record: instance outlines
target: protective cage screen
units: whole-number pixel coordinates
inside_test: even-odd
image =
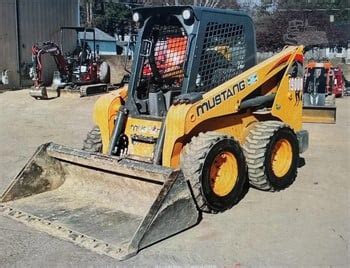
[[[150,49],[150,56],[145,60],[142,73],[142,79],[149,79],[153,78],[161,81],[165,85],[177,87],[181,87],[184,76],[184,71],[183,69],[186,59],[187,37],[184,30],[181,26],[154,25],[151,36],[154,47]]]
[[[214,22],[208,22],[206,29],[202,52],[200,58],[199,70],[197,75],[195,91],[200,92],[209,90],[230,79],[243,71],[246,63],[246,45],[243,25],[230,24],[226,23],[221,24]]]

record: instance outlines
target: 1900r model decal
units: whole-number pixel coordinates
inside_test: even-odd
[[[242,90],[245,89],[245,82],[246,81],[242,80],[231,88],[226,89],[205,102],[197,106],[196,110],[197,112],[198,117],[199,116],[203,114],[218,105],[232,97]]]

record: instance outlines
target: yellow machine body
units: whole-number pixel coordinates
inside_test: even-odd
[[[294,46],[286,48],[274,56],[220,85],[204,94],[202,100],[192,104],[186,104],[172,105],[167,113],[165,121],[165,139],[162,154],[162,165],[167,167],[178,168],[181,151],[186,143],[200,132],[210,131],[214,130],[234,137],[242,143],[251,127],[257,122],[274,118],[287,124],[296,132],[302,129],[302,88],[292,88],[288,71],[297,58],[303,57],[303,46]],[[94,110],[94,121],[100,129],[103,143],[103,153],[107,152],[114,127],[114,120],[119,109],[126,100],[127,96],[124,88],[119,91],[102,97],[96,102]],[[136,118],[128,116],[125,133],[132,141],[132,135],[137,135],[149,138],[158,138],[162,121],[154,119]],[[276,94],[271,110],[259,112],[252,112],[248,109],[245,113],[240,112],[241,101],[256,90],[260,90],[262,95]],[[137,158],[152,159],[154,152],[154,144],[130,142],[128,150],[129,154]],[[282,70],[284,74],[280,78]]]

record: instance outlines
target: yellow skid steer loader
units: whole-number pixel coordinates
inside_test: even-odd
[[[72,242],[86,248],[121,260],[133,256],[141,249],[198,224],[202,212],[214,213],[226,211],[240,200],[246,182],[259,189],[270,191],[283,190],[296,179],[300,154],[306,150],[308,145],[308,132],[302,129],[302,75],[298,67],[303,65],[303,46],[286,47],[278,54],[257,65],[254,28],[251,18],[241,12],[190,6],[143,8],[134,10],[133,19],[140,26],[130,80],[127,87],[99,98],[94,107],[94,120],[97,126],[88,134],[83,151],[52,143],[42,145],[17,176],[1,197],[0,213],[55,236]]]

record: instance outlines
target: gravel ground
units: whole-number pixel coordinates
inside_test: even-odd
[[[108,257],[99,255],[39,232],[13,220],[0,216],[0,267],[14,266],[23,267],[108,266],[201,265],[211,265],[231,267],[246,266],[258,266],[279,267],[283,266],[302,267],[321,266],[350,267],[349,241],[350,237],[350,183],[349,176],[350,98],[337,99],[337,123],[333,125],[305,124],[305,128],[310,132],[310,148],[304,155],[307,164],[299,170],[298,178],[292,186],[286,190],[278,193],[269,193],[250,189],[244,199],[232,209],[224,213],[216,215],[205,215],[199,225],[189,230],[143,250],[135,257],[123,262],[118,262]],[[4,191],[8,184],[40,144],[50,141],[79,148],[87,132],[92,126],[91,114],[93,105],[97,97],[80,98],[76,95],[65,94],[60,98],[47,101],[39,101],[29,97],[27,90],[0,93],[0,192]]]

